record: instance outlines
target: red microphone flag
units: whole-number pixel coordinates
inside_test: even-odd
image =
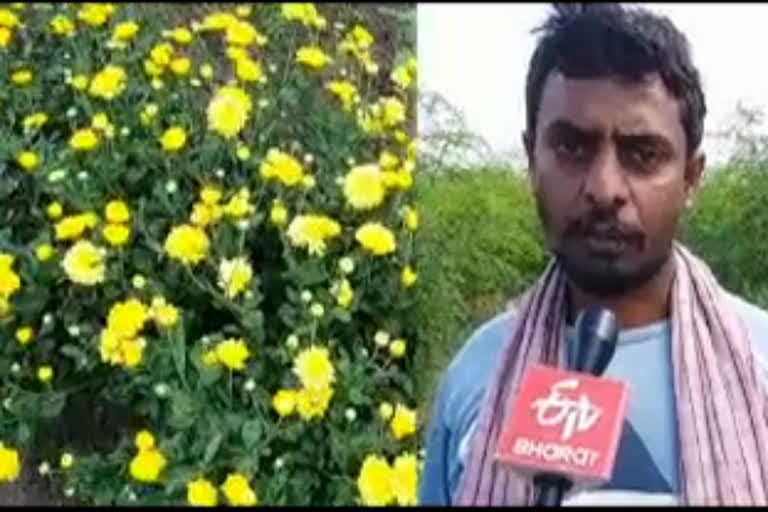
[[[499,439],[496,455],[498,461],[512,466],[523,474],[553,473],[568,477],[578,488],[597,486],[610,479],[621,435],[629,394],[628,386],[623,382],[541,365],[532,365],[526,370]]]

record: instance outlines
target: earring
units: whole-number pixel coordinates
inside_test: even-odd
[[[690,197],[688,197],[685,203],[686,208],[690,209],[692,207],[693,203],[693,199]]]

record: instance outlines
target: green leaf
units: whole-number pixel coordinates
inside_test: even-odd
[[[241,436],[246,448],[250,449],[256,446],[256,445],[262,437],[263,429],[260,420],[249,420],[244,423],[241,432]]]
[[[207,466],[212,461],[219,449],[224,438],[224,436],[220,433],[216,433],[207,446],[204,455],[202,462],[203,467]]]
[[[81,369],[83,365],[83,361],[87,361],[87,355],[84,350],[77,346],[72,344],[65,344],[59,349],[61,353],[67,356],[72,359],[75,363],[77,369]]]
[[[300,287],[310,287],[324,282],[328,278],[321,260],[309,260],[300,264],[287,272],[287,277],[294,280]]]
[[[38,393],[22,392],[15,396],[12,402],[11,409],[13,413],[23,419],[32,420],[40,418],[54,418],[60,415],[66,403],[66,394],[59,392]]]
[[[176,466],[170,469],[164,478],[165,488],[165,494],[169,496],[184,488],[187,482],[193,478],[198,473],[197,469],[191,466],[185,465],[183,466]]]
[[[194,423],[196,419],[198,410],[195,401],[191,395],[182,391],[178,391],[171,396],[171,412],[169,420],[169,425],[175,428],[183,430],[190,428]]]
[[[186,378],[186,362],[187,350],[183,323],[179,322],[175,328],[173,328],[169,334],[172,355],[177,374],[185,387],[187,387]]]

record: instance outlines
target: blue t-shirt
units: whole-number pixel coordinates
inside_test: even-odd
[[[564,505],[608,504],[613,505],[676,504],[679,489],[677,424],[671,360],[671,328],[668,319],[646,326],[620,331],[615,354],[604,374],[625,381],[631,389],[627,416],[611,480],[599,489],[567,495]],[[427,432],[425,460],[420,480],[420,504],[425,505],[450,505],[464,468],[471,436],[486,385],[495,368],[499,352],[512,327],[515,313],[510,311],[498,315],[475,331],[444,372],[437,391],[432,418]],[[736,296],[731,296],[734,308],[742,317],[749,332],[757,359],[768,377],[768,313]],[[573,327],[568,327],[566,336],[568,344],[573,337]]]

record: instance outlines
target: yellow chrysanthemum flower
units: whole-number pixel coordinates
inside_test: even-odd
[[[400,440],[415,433],[416,429],[416,411],[408,408],[401,404],[398,404],[395,409],[394,417],[392,419],[390,425],[393,436],[398,440]]]
[[[13,31],[5,27],[0,27],[0,49],[4,49],[8,47],[13,36]]]
[[[293,373],[297,375],[304,388],[314,391],[318,391],[330,387],[335,381],[335,371],[329,357],[329,352],[327,348],[313,345],[308,348],[301,351],[294,360]]]
[[[121,345],[121,354],[122,364],[127,368],[133,368],[137,366],[142,362],[144,350],[146,346],[146,340],[143,338],[134,338],[136,339],[122,340]]]
[[[213,76],[213,68],[211,64],[203,64],[200,68],[200,74],[203,78],[208,79],[212,78]]]
[[[368,210],[377,207],[383,202],[385,194],[385,188],[383,183],[382,174],[377,164],[369,164],[353,167],[344,178],[344,184],[343,191],[348,203],[354,208],[360,210]]]
[[[108,222],[115,223],[127,223],[130,219],[130,211],[126,203],[121,200],[112,200],[105,206],[105,216]]]
[[[166,42],[167,43],[160,43],[154,46],[150,51],[150,62],[154,63],[157,67],[161,70],[170,64],[174,49],[171,44]]]
[[[193,35],[191,31],[185,27],[177,27],[172,31],[170,37],[176,42],[185,45],[190,43],[193,39]]]
[[[314,4],[310,3],[283,3],[281,6],[281,15],[287,20],[291,21],[295,20],[299,21],[306,26],[311,26],[320,29],[326,28],[327,20],[323,17],[319,15]]]
[[[323,418],[334,392],[332,388],[329,387],[318,390],[302,389],[297,392],[296,397],[296,409],[300,417],[305,421],[309,421],[315,418]]]
[[[115,303],[111,308],[108,314],[107,321],[107,327],[113,333],[124,338],[132,338],[138,334],[144,326],[149,317],[149,312],[147,307],[142,302],[134,298],[125,301]]]
[[[348,280],[345,278],[336,286],[334,291],[336,296],[338,305],[343,308],[348,308],[350,305],[354,296],[352,288]]]
[[[32,171],[36,169],[39,165],[39,157],[35,152],[31,151],[22,151],[17,157],[17,163],[26,171]]]
[[[155,446],[155,439],[152,433],[145,429],[143,429],[137,433],[135,439],[134,444],[139,451],[143,451],[153,449]]]
[[[371,253],[378,256],[389,254],[395,251],[396,247],[396,242],[394,234],[388,228],[377,222],[369,222],[358,228],[355,234],[355,239],[367,250]]]
[[[148,449],[146,450],[140,450],[132,460],[129,468],[131,476],[137,481],[149,483],[158,482],[160,474],[166,465],[167,461],[161,452],[156,449]]]
[[[190,216],[190,222],[196,226],[204,229],[214,221],[213,212],[214,205],[210,206],[199,202],[193,205],[193,210]]]
[[[68,37],[74,35],[75,31],[75,24],[73,21],[62,14],[58,14],[53,17],[49,23],[51,31],[54,35]]]
[[[386,460],[382,457],[372,454],[367,456],[364,460],[357,480],[357,484],[363,504],[367,506],[387,506],[394,498],[394,493],[392,487],[392,469]]]
[[[417,274],[410,265],[406,265],[403,269],[401,273],[401,284],[406,288],[413,286],[417,279]]]
[[[69,144],[72,149],[76,151],[89,151],[94,149],[98,145],[99,141],[97,136],[94,130],[90,128],[84,128],[76,131],[69,140]]]
[[[0,11],[0,27],[3,27],[11,29],[20,25],[20,21],[18,17],[15,13],[8,9],[2,8]]]
[[[129,238],[131,232],[130,228],[123,224],[110,224],[105,225],[102,231],[105,240],[113,247],[119,247],[125,245]]]
[[[82,240],[75,243],[65,254],[61,264],[65,272],[70,280],[75,283],[87,286],[92,286],[104,281],[106,268],[104,261],[104,250],[85,240]]]
[[[248,52],[245,48],[238,46],[228,46],[225,53],[226,57],[235,63],[240,60],[249,58]]]
[[[185,57],[179,57],[173,59],[170,64],[170,68],[173,73],[179,76],[183,76],[189,73],[191,66],[191,62],[189,58]]]
[[[418,212],[412,207],[408,205],[405,205],[402,210],[401,213],[405,227],[410,231],[414,231],[418,228],[419,222]]]
[[[287,389],[281,389],[273,396],[272,405],[273,407],[280,417],[286,417],[291,415],[295,411],[296,405],[296,396],[297,394],[295,390]]]
[[[394,358],[400,358],[404,356],[406,351],[406,344],[405,340],[401,339],[396,339],[391,342],[389,346],[390,355]]]
[[[70,453],[63,453],[60,459],[60,467],[63,469],[67,469],[71,468],[74,464],[74,456]]]
[[[288,212],[284,205],[279,200],[275,200],[272,205],[270,212],[270,222],[274,225],[280,227],[286,223],[288,215]]]
[[[392,416],[394,412],[393,406],[388,402],[382,402],[379,407],[379,415],[384,421],[388,421]]]
[[[196,264],[206,257],[210,245],[209,240],[206,234],[201,228],[185,224],[173,228],[166,239],[165,244],[165,250],[171,257],[186,263]]]
[[[112,39],[118,41],[127,42],[133,39],[138,32],[140,26],[134,21],[127,21],[119,23],[115,27],[113,34]]]
[[[87,88],[89,81],[87,76],[83,74],[79,74],[72,77],[71,85],[74,89],[80,91],[84,90]]]
[[[48,115],[43,112],[39,112],[32,114],[25,117],[22,122],[22,126],[27,130],[40,129],[48,120]]]
[[[234,298],[245,291],[251,282],[253,275],[253,270],[248,260],[243,256],[238,258],[222,260],[219,267],[219,286],[224,290],[225,294],[228,298]]]
[[[250,192],[245,186],[237,191],[223,207],[223,213],[233,218],[241,218],[252,212],[253,207],[250,203]]]
[[[243,370],[245,367],[245,363],[250,355],[245,340],[230,338],[217,344],[215,349],[217,360],[232,370]]]
[[[187,483],[187,501],[189,505],[196,506],[216,506],[218,503],[218,497],[217,490],[213,484],[204,478],[200,477]]]
[[[391,484],[392,490],[397,502],[401,506],[414,506],[417,504],[418,462],[414,454],[406,452],[395,459],[392,467],[391,478]]]
[[[299,162],[289,154],[273,148],[267,152],[266,158],[262,162],[260,166],[260,176],[266,180],[275,179],[287,186],[294,186],[300,183],[304,176],[303,168]]]
[[[218,133],[227,138],[235,137],[244,127],[249,117],[252,107],[252,102],[250,96],[243,90],[239,88],[230,86],[225,86],[217,90],[210,102],[207,109],[207,116],[209,129]]]
[[[29,326],[25,326],[20,328],[16,330],[15,336],[18,342],[23,346],[27,345],[33,339],[34,333],[33,329]]]
[[[8,300],[7,299],[17,291],[21,286],[21,281],[19,276],[12,268],[14,257],[8,254],[0,253],[0,298]]]
[[[301,64],[303,64],[313,69],[321,69],[333,61],[327,54],[325,54],[321,48],[314,46],[300,47],[296,53],[296,61]]]
[[[125,89],[126,75],[125,71],[122,67],[113,65],[108,65],[95,75],[92,80],[89,89],[89,94],[108,100],[112,100]]]
[[[210,185],[206,185],[201,189],[200,194],[200,198],[203,203],[207,205],[214,205],[218,203],[221,199],[223,194],[220,188]]]
[[[326,242],[338,236],[341,232],[341,226],[334,220],[326,216],[309,214],[311,215],[300,215],[295,217],[288,226],[287,233],[288,238],[294,246],[306,248],[310,254],[317,255],[323,255],[326,248]]]
[[[235,20],[228,25],[226,29],[226,43],[241,46],[248,46],[254,43],[260,46],[264,45],[267,41],[266,37],[259,33],[257,29],[249,22],[240,20]]]
[[[63,213],[63,208],[59,202],[54,201],[48,205],[46,209],[46,213],[50,219],[55,220],[61,217]]]
[[[35,249],[36,256],[39,261],[43,262],[47,261],[53,257],[55,253],[55,249],[49,244],[45,243],[37,246],[36,251]]]
[[[382,108],[382,116],[385,126],[392,127],[404,122],[406,118],[406,112],[405,105],[397,97],[388,97],[383,99]]]
[[[22,86],[26,85],[30,83],[33,77],[32,71],[25,69],[14,71],[11,75],[11,82],[16,85]]]
[[[177,308],[171,304],[167,303],[163,297],[154,297],[152,300],[150,312],[150,316],[159,327],[166,328],[172,327],[178,322],[179,316],[179,312]]]
[[[258,502],[257,496],[255,492],[250,486],[248,479],[243,475],[239,473],[229,473],[222,487],[223,492],[230,504],[236,506],[255,506]]]
[[[93,213],[85,213],[83,214],[75,215],[64,217],[54,225],[55,233],[56,240],[71,240],[79,238],[85,230],[96,226],[97,218]]]
[[[115,10],[114,6],[110,4],[100,3],[85,3],[80,9],[77,14],[78,19],[92,26],[100,26],[105,23]]]
[[[53,377],[53,370],[51,366],[47,365],[43,365],[38,368],[37,375],[39,381],[43,383],[48,383]]]
[[[342,104],[343,110],[350,112],[354,106],[359,103],[360,97],[356,86],[351,82],[343,80],[336,80],[326,84],[325,88],[335,96],[337,97]]]
[[[216,31],[225,30],[233,24],[238,22],[237,18],[230,13],[218,11],[209,14],[204,18],[200,26],[200,30],[207,31]]]
[[[236,75],[242,82],[257,82],[264,78],[264,73],[260,63],[252,59],[246,57],[235,60],[235,67]]]
[[[161,147],[167,152],[174,152],[184,147],[187,137],[184,128],[180,126],[173,126],[164,132],[160,139]]]
[[[21,467],[19,454],[18,451],[10,447],[7,447],[0,441],[0,482],[14,482],[19,476]]]

